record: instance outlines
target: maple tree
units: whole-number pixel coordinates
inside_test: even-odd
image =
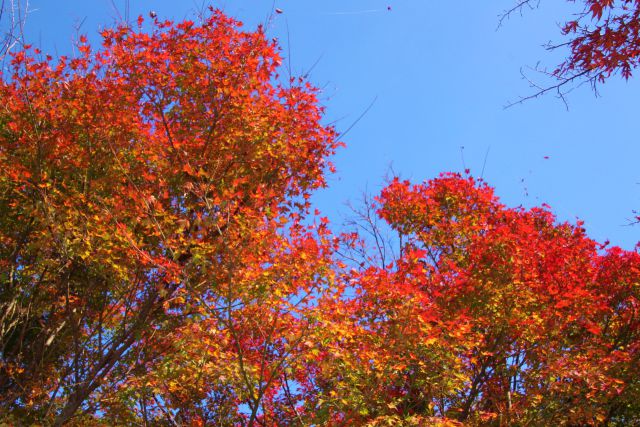
[[[491,188],[470,178],[448,173],[427,183],[418,185],[396,179],[378,197],[379,214],[404,237],[401,255],[391,266],[372,266],[347,276],[357,295],[345,302],[329,301],[320,357],[308,362],[315,378],[309,390],[310,420],[319,425],[631,425],[638,422],[640,331],[638,312],[640,293],[640,254],[613,247],[606,249],[587,237],[580,225],[558,224],[547,208],[511,209],[499,203]]]
[[[539,91],[536,96],[554,89],[562,97],[574,84],[591,83],[594,89],[598,83],[603,83],[617,73],[625,79],[629,79],[640,62],[640,2],[633,0],[584,0],[579,3],[580,11],[570,19],[566,21],[562,27],[562,34],[568,38],[561,43],[548,45],[548,49],[569,48],[567,58],[554,69],[546,74],[555,79],[556,83],[546,87],[537,87]],[[512,9],[506,12],[505,17],[526,6],[533,7],[539,3],[528,0],[519,0]]]
[[[152,390],[135,400],[125,391],[153,365],[161,375],[163,352],[201,338],[219,346],[230,343],[219,352],[234,352],[244,389],[232,391],[237,418],[237,405],[248,404],[253,418],[257,418],[259,397],[282,369],[286,355],[304,333],[305,316],[296,316],[294,308],[304,306],[323,279],[321,259],[330,240],[314,239],[300,225],[308,206],[309,191],[324,185],[326,159],[338,145],[334,131],[320,123],[322,111],[313,88],[301,79],[278,85],[276,71],[280,59],[275,42],[266,39],[262,30],[242,33],[237,22],[214,10],[200,23],[153,20],[147,32],[141,17],[137,27],[122,26],[102,32],[102,48],[96,51],[81,37],[78,57],[52,59],[29,47],[12,54],[11,68],[0,85],[0,160],[4,166],[0,172],[0,244],[2,280],[0,303],[0,409],[22,423],[46,421],[59,425],[119,409],[118,417],[125,419],[132,406],[143,406],[139,414],[147,423],[160,407],[179,403],[179,394],[156,395],[190,372],[188,365],[173,369],[143,385]],[[267,339],[245,331],[259,319],[275,319]],[[296,268],[292,261],[284,272],[281,262],[294,255],[318,258],[318,263]],[[283,361],[256,374],[254,366],[274,361],[278,354]],[[180,357],[172,352],[165,365]],[[279,334],[284,328],[291,335],[286,339]],[[165,419],[182,415],[166,412]],[[208,363],[219,366],[223,357]],[[221,393],[214,384],[211,393]]]

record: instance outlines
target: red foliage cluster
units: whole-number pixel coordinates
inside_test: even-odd
[[[563,28],[563,33],[571,37],[569,44],[571,51],[569,58],[555,71],[555,75],[566,76],[585,73],[596,77],[601,83],[613,74],[619,72],[626,80],[630,77],[634,68],[638,66],[640,59],[640,2],[633,0],[585,0],[585,9],[577,18],[567,22]]]
[[[420,425],[442,424],[491,425],[626,425],[637,420],[638,375],[640,352],[639,287],[640,255],[613,247],[603,252],[594,241],[586,237],[580,225],[557,224],[548,209],[509,209],[499,203],[490,187],[450,173],[420,186],[395,180],[379,196],[380,215],[408,240],[395,266],[371,268],[352,277],[360,293],[349,309],[349,332],[354,337],[347,345],[339,339],[328,356],[332,362],[320,361],[320,366],[330,366],[325,378],[339,377],[349,385],[339,385],[348,405],[338,405],[337,419],[360,425],[369,422]],[[354,372],[344,379],[334,370],[337,364]]]

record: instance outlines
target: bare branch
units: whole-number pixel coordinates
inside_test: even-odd
[[[572,75],[568,77],[559,77],[555,74],[537,69],[531,69],[547,77],[554,78],[559,82],[545,87],[531,79],[521,68],[520,72],[523,79],[526,80],[530,87],[535,89],[535,93],[530,95],[521,97],[516,101],[509,102],[503,107],[507,109],[513,106],[521,104],[529,100],[537,98],[550,92],[556,92],[556,97],[561,100],[568,110],[568,104],[566,100],[566,95],[578,87],[588,82],[597,94],[596,86],[597,80],[597,76],[591,75],[591,70],[585,70]],[[582,79],[587,76],[587,80]]]
[[[539,6],[540,0],[520,0],[511,8],[504,11],[499,16],[499,20],[497,28],[498,29],[501,27],[504,21],[509,19],[514,13],[523,14],[523,9],[526,7],[531,10],[536,8]]]

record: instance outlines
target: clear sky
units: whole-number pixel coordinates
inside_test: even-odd
[[[640,76],[627,82],[615,78],[600,88],[599,98],[586,86],[568,96],[569,110],[551,95],[504,110],[506,104],[532,92],[520,75],[521,67],[540,65],[555,66],[563,52],[547,53],[541,45],[549,41],[562,42],[558,26],[577,6],[561,1],[542,0],[539,9],[510,17],[498,30],[498,16],[516,0],[448,2],[423,0],[325,0],[321,1],[275,0],[275,6],[283,11],[267,23],[269,35],[278,38],[294,75],[305,74],[311,67],[310,80],[321,88],[327,123],[335,121],[339,130],[347,129],[375,98],[372,108],[344,138],[345,146],[334,159],[338,172],[329,177],[329,188],[318,193],[313,201],[336,224],[348,213],[345,201],[357,202],[363,191],[378,192],[390,171],[419,182],[446,171],[461,171],[466,167],[478,177],[484,169],[484,179],[495,188],[502,201],[510,206],[548,203],[561,220],[584,219],[589,236],[631,249],[640,238],[640,226],[628,227],[635,209],[640,210],[640,149],[637,102],[640,97]],[[203,4],[199,1],[153,0],[116,0],[31,0],[26,26],[27,39],[51,53],[70,54],[78,28],[92,40],[99,41],[98,30],[128,16],[132,20],[153,10],[162,18],[179,19],[191,17]],[[210,3],[245,23],[247,30],[266,22],[273,6],[272,0],[229,0]]]

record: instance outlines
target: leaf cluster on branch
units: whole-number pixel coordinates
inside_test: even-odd
[[[523,75],[536,91],[533,95],[520,99],[517,103],[554,91],[563,101],[565,95],[578,86],[587,83],[595,90],[599,84],[605,83],[609,78],[617,74],[626,80],[632,76],[634,70],[640,63],[640,3],[636,0],[584,0],[579,2],[579,11],[561,26],[561,32],[565,39],[562,43],[550,43],[545,47],[549,50],[563,49],[568,51],[566,57],[557,67],[549,71],[539,69],[552,83],[547,84],[536,82],[534,77]],[[503,14],[502,20],[525,8],[533,8],[539,6],[540,0],[521,0]]]

